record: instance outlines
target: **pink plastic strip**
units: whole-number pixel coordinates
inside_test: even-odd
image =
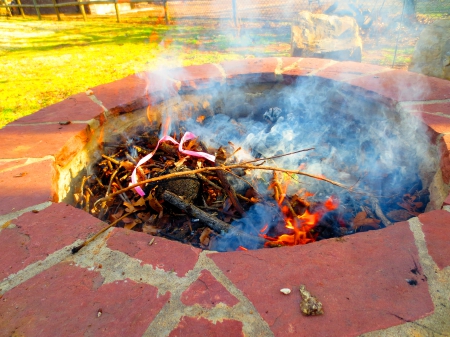
[[[200,152],[185,150],[182,147],[185,141],[187,141],[196,138],[194,134],[190,132],[186,132],[179,143],[176,140],[169,136],[163,136],[158,142],[156,147],[153,152],[142,158],[138,163],[132,173],[131,178],[131,184],[135,184],[138,182],[136,172],[138,167],[142,165],[150,159],[151,159],[156,152],[161,142],[166,141],[170,141],[171,143],[179,145],[179,152],[191,156],[204,158],[212,162],[215,162],[215,156],[202,152]],[[145,193],[141,187],[139,186],[134,188],[137,193],[142,196],[145,196]]]

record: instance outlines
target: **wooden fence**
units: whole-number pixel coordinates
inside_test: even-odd
[[[52,8],[55,10],[58,20],[61,21],[61,14],[59,8],[71,6],[77,6],[85,22],[87,19],[86,13],[84,5],[95,5],[114,4],[115,11],[117,22],[120,22],[120,15],[119,4],[146,3],[152,2],[163,5],[164,11],[164,15],[166,24],[169,24],[169,13],[167,4],[168,0],[157,1],[145,0],[108,0],[88,1],[78,0],[71,2],[57,3],[56,0],[52,0],[52,4],[38,4],[36,0],[32,0],[34,4],[22,4],[20,0],[15,0],[17,4],[9,4],[4,0],[0,0],[0,8],[6,8],[7,16],[12,16],[12,12],[11,9],[18,8],[22,17],[25,17],[24,8],[34,8],[39,20],[42,20],[40,8]]]

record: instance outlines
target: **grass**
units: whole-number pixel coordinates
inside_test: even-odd
[[[132,17],[123,16],[121,24],[115,23],[115,17],[89,16],[88,22],[80,21],[80,17],[67,17],[67,21],[57,22],[55,16],[44,16],[44,21],[38,21],[33,17],[26,19],[0,17],[0,128],[12,121],[92,87],[119,79],[134,73],[165,67],[183,66],[207,63],[216,63],[221,61],[248,57],[281,56],[290,56],[290,27],[280,25],[267,29],[267,25],[250,23],[238,32],[227,22],[222,22],[220,31],[217,22],[203,22],[194,26],[191,21],[167,26],[158,23],[162,20],[144,14]],[[393,58],[397,33],[396,26],[382,22],[370,28],[363,40],[363,62],[391,66]],[[405,69],[409,63],[420,31],[426,24],[422,24],[421,27],[402,29],[395,67]]]
[[[289,35],[281,36],[288,45],[281,49],[273,48],[280,43],[280,35],[276,36],[272,33],[262,34],[255,41],[253,36],[243,34],[237,40],[234,31],[220,32],[208,26],[182,26],[154,24],[148,19],[140,18],[119,24],[112,18],[84,22],[70,21],[58,22],[48,18],[44,21],[16,18],[12,19],[0,18],[0,128],[12,121],[92,87],[119,79],[134,73],[164,67],[184,66],[197,64],[218,62],[252,56],[283,56],[288,54]]]

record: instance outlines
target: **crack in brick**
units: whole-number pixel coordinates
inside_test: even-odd
[[[25,167],[31,164],[37,163],[48,160],[52,160],[55,161],[55,157],[51,155],[49,155],[39,158],[19,158],[3,160],[0,160],[0,163],[5,163],[17,161],[21,160],[25,160],[25,162],[24,163],[9,167],[5,169],[0,169],[0,173],[11,171],[12,171],[18,168]]]
[[[4,215],[0,215],[0,232],[3,230],[2,225],[8,221],[18,218],[22,214],[36,210],[40,211],[52,205],[52,202],[49,201],[47,202],[31,206],[24,209],[9,213]]]
[[[38,261],[29,265],[23,269],[14,274],[10,275],[0,282],[0,293],[1,295],[14,288],[26,281],[64,260],[69,257],[70,257],[72,248],[78,245],[83,241],[78,240],[72,244],[61,249],[56,251],[43,260]]]

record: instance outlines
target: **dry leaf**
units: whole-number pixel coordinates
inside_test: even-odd
[[[142,228],[143,232],[147,234],[154,235],[156,235],[158,232],[158,228],[156,226],[152,225],[144,224],[144,226]]]
[[[206,227],[202,232],[199,239],[201,244],[204,246],[208,246],[210,241],[210,239],[209,237],[212,231],[210,228]]]
[[[356,231],[359,227],[364,226],[369,226],[375,228],[373,229],[378,229],[379,227],[380,220],[367,217],[367,213],[363,211],[362,211],[358,213],[357,214],[353,220],[353,227]]]
[[[159,202],[154,195],[155,191],[158,186],[157,186],[151,190],[147,199],[152,209],[159,213],[161,213],[163,212],[163,208],[161,204]]]
[[[144,222],[148,221],[150,218],[151,214],[148,212],[141,212],[137,214],[138,218],[142,220]]]
[[[136,210],[132,204],[127,202],[123,202],[123,205],[127,208],[124,210],[128,213],[133,212],[137,211]]]
[[[136,201],[132,202],[133,206],[137,207],[144,206],[145,206],[145,199],[141,197],[142,198],[140,198]]]
[[[120,208],[115,214],[111,214],[109,217],[109,221],[112,222],[116,221],[118,219],[123,215],[124,211],[124,209]]]
[[[123,218],[122,220],[125,224],[129,224],[135,221],[133,220],[135,219],[128,217]]]
[[[125,168],[125,169],[129,171],[133,171],[135,166],[134,164],[129,161],[122,161],[121,164],[121,166]]]
[[[400,210],[394,210],[387,213],[387,217],[396,222],[406,221],[412,217],[415,216],[406,210],[402,209]]]
[[[136,226],[137,224],[136,220],[131,222],[124,225],[124,228],[130,230]]]

